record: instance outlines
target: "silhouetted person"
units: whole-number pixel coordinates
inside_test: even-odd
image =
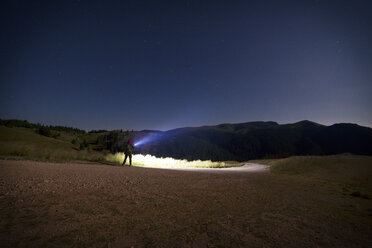
[[[125,153],[125,158],[123,163],[122,166],[124,166],[128,157],[129,157],[129,161],[130,165],[129,166],[133,165],[132,164],[132,156],[134,149],[134,145],[132,143],[131,139],[129,139],[126,146],[124,153]]]

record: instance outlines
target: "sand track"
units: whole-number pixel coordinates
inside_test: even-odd
[[[145,168],[160,169],[173,170],[184,171],[205,172],[214,172],[218,173],[231,172],[242,172],[240,173],[249,172],[269,172],[269,166],[261,164],[253,163],[248,163],[248,162],[243,164],[243,166],[236,167],[220,168],[165,168],[147,167]]]

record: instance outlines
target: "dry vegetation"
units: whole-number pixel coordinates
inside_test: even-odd
[[[62,162],[79,160],[90,161],[94,161],[99,162],[104,161],[105,154],[94,151],[90,149],[86,149],[80,150],[78,146],[72,144],[70,140],[74,137],[67,133],[62,132],[62,134],[58,139],[42,136],[35,133],[32,129],[26,128],[11,128],[0,125],[0,156],[7,157],[12,157],[17,159],[22,158],[33,160]]]

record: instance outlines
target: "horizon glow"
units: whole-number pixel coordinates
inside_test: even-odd
[[[372,127],[372,90],[371,77],[372,57],[370,53],[372,17],[370,13],[372,1],[309,1],[224,1],[95,1],[2,1],[1,15],[7,22],[1,30],[1,60],[0,109],[0,119],[17,119],[50,125],[71,126],[86,130],[97,129],[113,130],[122,129],[142,130],[146,129],[167,130],[184,127],[271,120],[280,123],[291,123],[303,120],[309,120],[320,123],[352,123]],[[141,146],[145,141],[136,144]]]

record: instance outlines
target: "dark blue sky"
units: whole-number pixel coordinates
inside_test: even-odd
[[[180,1],[17,1],[0,2],[1,35],[0,42],[0,119],[14,118],[47,124],[72,126],[84,129],[156,129],[165,130],[179,127],[266,120],[287,123],[307,119],[324,124],[351,122],[372,127],[372,1],[321,1],[279,1]]]

